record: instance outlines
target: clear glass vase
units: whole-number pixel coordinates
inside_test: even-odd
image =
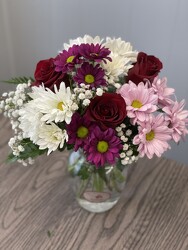
[[[81,207],[91,212],[97,213],[104,212],[110,209],[115,206],[119,199],[122,191],[124,188],[127,178],[128,170],[128,166],[124,166],[124,169],[121,169],[122,166],[118,166],[114,165],[113,166],[107,165],[103,167],[96,169],[96,167],[92,165],[87,162],[84,155],[81,151],[79,151],[70,153],[69,160],[68,169],[73,177],[73,186],[76,196],[77,201]]]

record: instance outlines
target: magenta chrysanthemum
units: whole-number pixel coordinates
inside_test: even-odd
[[[73,45],[72,47],[67,50],[69,51],[64,50],[55,58],[54,63],[56,67],[55,68],[56,71],[59,72],[66,73],[74,68],[75,63],[78,63],[78,58],[79,54],[78,49],[78,45]]]
[[[172,137],[175,142],[178,143],[182,137],[184,138],[187,133],[188,135],[188,130],[186,126],[188,126],[188,110],[184,110],[185,102],[183,99],[179,104],[177,101],[171,104],[171,106],[164,107],[163,110],[166,114],[167,114],[166,119],[169,123],[169,127],[173,129]]]
[[[150,114],[156,111],[157,109],[157,104],[158,96],[154,94],[154,90],[152,88],[148,88],[147,85],[142,82],[137,85],[130,81],[129,82],[129,83],[122,86],[118,92],[124,99],[126,103],[127,115],[132,121],[132,122],[134,126],[137,121],[145,122],[144,121],[148,120]]]
[[[95,44],[91,43],[93,44],[81,44],[79,48],[79,51],[81,55],[82,56],[86,59],[91,60],[97,62],[105,61],[104,62],[106,63],[106,59],[110,61],[111,61],[111,59],[108,55],[112,52],[107,48],[103,47],[99,44]]]
[[[152,158],[155,153],[158,157],[161,157],[162,153],[168,149],[169,148],[170,148],[169,144],[167,143],[171,138],[172,128],[171,130],[168,126],[168,122],[167,122],[162,114],[159,114],[159,115],[155,117],[151,115],[150,116],[148,121],[143,122],[139,122],[138,133],[139,134],[135,136],[133,140],[133,144],[138,145],[138,149],[137,149],[140,155],[141,158],[145,155],[150,159]]]
[[[93,87],[97,87],[106,85],[106,80],[104,79],[104,75],[105,75],[104,71],[101,67],[100,69],[100,65],[98,64],[95,66],[86,62],[84,63],[83,63],[81,67],[77,70],[77,73],[74,79],[78,84],[84,83],[88,85],[90,85],[91,89]]]
[[[115,131],[115,130],[110,128],[104,131],[103,131],[97,126],[96,126],[91,135],[91,139],[88,143],[85,149],[86,153],[87,161],[93,164],[97,167],[102,167],[106,164],[108,163],[110,164],[114,164],[119,156],[119,152],[122,148],[121,140],[116,136]]]
[[[71,123],[65,128],[67,128],[68,138],[68,144],[74,144],[74,150],[77,151],[80,147],[84,148],[85,145],[94,127],[93,128],[92,122],[86,119],[85,118],[85,117],[80,116],[80,114],[76,112],[72,117]]]

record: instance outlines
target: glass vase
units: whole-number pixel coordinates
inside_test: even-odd
[[[121,166],[113,165],[106,165],[97,169],[95,166],[88,163],[84,155],[81,151],[80,151],[70,153],[69,160],[68,169],[71,174],[73,178],[73,183],[72,185],[75,192],[77,201],[81,207],[91,212],[97,213],[104,212],[110,209],[115,206],[119,199],[122,191],[124,188],[127,178],[128,170],[128,166],[124,166],[123,170]]]

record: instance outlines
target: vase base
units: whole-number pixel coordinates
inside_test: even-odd
[[[110,200],[103,202],[98,203],[100,202],[95,203],[97,202],[91,202],[84,199],[77,198],[77,200],[80,206],[86,210],[90,212],[96,213],[100,213],[110,210],[111,208],[115,206],[119,199],[119,196],[118,198],[114,200],[114,199],[110,201]]]

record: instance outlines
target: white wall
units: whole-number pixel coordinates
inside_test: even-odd
[[[57,51],[62,48],[62,43],[78,36],[82,36],[87,33],[93,35],[122,37],[133,44],[135,49],[158,56],[163,61],[164,67],[161,76],[167,76],[169,85],[175,88],[178,99],[186,99],[188,103],[188,79],[187,75],[188,69],[187,63],[188,55],[188,0],[142,0],[138,1],[132,0],[94,0],[96,1],[88,0],[0,0],[0,79],[9,79],[10,77],[27,75],[32,76],[37,62],[42,59],[48,58],[56,55]],[[177,146],[173,144],[172,150],[165,154],[169,157],[188,164],[188,137],[186,142]],[[2,83],[0,87],[1,94],[7,88],[13,88]]]

